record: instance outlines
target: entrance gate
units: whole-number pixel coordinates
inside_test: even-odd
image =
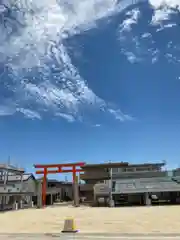
[[[79,172],[83,172],[83,170],[76,167],[81,167],[85,165],[85,162],[79,162],[75,163],[57,164],[36,164],[33,166],[37,169],[42,169],[44,170],[37,170],[36,173],[37,174],[43,174],[42,193],[42,205],[45,206],[46,204],[46,198],[47,176],[48,174],[65,173],[72,173],[73,181],[73,186],[74,202],[76,205],[77,201],[78,196],[79,197],[77,194],[78,189],[78,185],[76,173]]]

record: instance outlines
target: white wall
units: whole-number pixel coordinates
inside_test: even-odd
[[[20,182],[12,184],[8,184],[7,186],[1,185],[0,188],[0,192],[4,193],[11,192],[19,192],[21,191],[21,187],[22,187],[22,191],[33,192],[35,193],[36,191],[36,183],[34,179],[30,178],[28,181],[24,181],[22,184],[22,186]]]
[[[24,191],[36,193],[36,181],[32,178],[31,177],[28,181],[24,181],[23,184],[22,190]]]

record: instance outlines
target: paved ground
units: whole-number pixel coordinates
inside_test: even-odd
[[[0,235],[0,239],[7,240],[15,239],[16,240],[39,240],[37,239],[44,240],[54,240],[58,239],[65,240],[82,240],[87,239],[92,240],[90,239],[97,240],[175,240],[180,239],[180,234],[121,234],[115,233],[116,234],[107,233],[100,233],[94,234],[96,233],[86,234],[82,233],[79,233],[75,234],[2,234]]]

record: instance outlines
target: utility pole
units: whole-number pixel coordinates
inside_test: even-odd
[[[9,155],[8,158],[8,166],[11,165],[11,160]]]
[[[109,183],[110,193],[110,206],[114,205],[113,204],[112,190],[112,168],[110,165],[110,170],[109,168],[110,172],[110,179]],[[110,164],[111,165],[111,159],[109,162]]]

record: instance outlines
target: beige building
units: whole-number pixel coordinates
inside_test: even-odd
[[[124,163],[119,163],[97,164],[88,164],[83,167],[84,173],[80,175],[81,179],[86,183],[80,186],[80,191],[81,195],[85,198],[87,202],[91,202],[95,200],[95,195],[109,196],[109,200],[114,200],[115,205],[127,205],[138,204],[145,205],[166,203],[167,204],[174,204],[179,202],[180,190],[180,170],[176,169],[171,171],[163,170],[165,166],[165,162],[154,163],[134,164]],[[96,187],[94,192],[94,187],[98,182],[102,184]]]

